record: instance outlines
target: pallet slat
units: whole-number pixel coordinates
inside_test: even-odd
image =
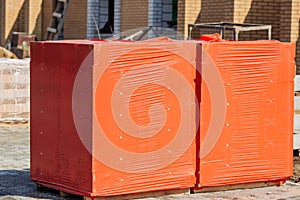
[[[200,188],[193,188],[192,191],[194,193],[213,192],[220,191],[232,190],[241,189],[246,189],[257,188],[275,186],[280,186],[284,184],[285,184],[286,181],[284,180],[277,180],[279,181],[261,182],[252,183],[238,184],[228,185],[220,186],[216,186]]]
[[[191,188],[184,188],[180,189],[176,189],[159,191],[144,192],[140,193],[128,194],[112,196],[108,196],[88,197],[82,196],[84,200],[121,200],[134,199],[141,198],[160,197],[174,195],[184,195],[191,194],[190,189]],[[78,197],[78,195],[74,195],[66,192],[65,191],[57,190],[38,184],[37,185],[37,190],[41,192],[50,192],[59,194],[59,196],[64,197]]]
[[[187,188],[183,189],[178,189],[161,191],[157,191],[141,193],[132,194],[120,195],[116,196],[100,197],[93,197],[95,198],[88,197],[84,197],[84,200],[122,200],[135,199],[142,198],[159,197],[173,195],[181,195],[190,194],[190,188]]]

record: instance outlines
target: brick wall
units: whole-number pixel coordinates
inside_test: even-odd
[[[299,28],[300,10],[300,4],[299,0],[281,0],[280,19],[280,41],[288,42],[292,42],[296,43],[296,58],[295,58],[297,69],[297,74],[300,74],[300,40],[299,36],[300,32]]]
[[[39,40],[43,40],[46,34],[46,30],[50,23],[52,14],[54,7],[54,0],[1,0],[0,14],[1,18],[0,33],[0,41],[1,46],[5,46],[6,42],[10,38],[11,32],[26,32],[30,34],[36,34]],[[64,34],[66,39],[86,38],[87,30],[87,0],[72,0],[70,5],[69,10],[65,19],[65,25]]]
[[[233,21],[233,15],[234,7],[233,0],[178,0],[178,31],[184,33],[187,37],[187,24],[202,23],[212,22],[229,21]],[[211,31],[207,30],[200,31],[199,29],[194,29],[192,33],[192,37],[198,37],[202,34],[211,33]]]
[[[39,40],[42,40],[42,4],[43,0],[29,0],[29,13],[28,20],[28,32],[31,34],[35,34]]]
[[[292,42],[296,42],[296,58],[297,70],[297,74],[300,74],[300,4],[299,0],[293,0],[292,3],[292,8],[291,25],[291,40]]]
[[[88,10],[87,0],[71,0],[71,2],[68,11],[64,20],[64,39],[83,39],[87,38],[87,8]],[[41,30],[43,39],[45,38],[47,32],[47,28],[50,24],[52,18],[52,14],[55,8],[55,0],[43,0],[42,10],[42,26],[41,24],[42,32]]]
[[[222,21],[232,21],[233,19],[233,0],[202,0],[201,3],[201,12],[200,12],[196,22],[198,23]]]
[[[46,31],[48,26],[49,26],[52,16],[52,15],[54,8],[54,0],[43,0],[42,7],[42,40],[45,39],[47,31],[46,33]]]
[[[127,0],[121,2],[121,32],[131,29],[139,28],[148,26],[148,0]]]
[[[266,0],[268,1],[262,0],[234,0],[234,22],[245,23],[263,24],[272,25],[272,38],[280,40],[280,16],[281,4],[280,0]],[[264,39],[268,39],[268,32],[264,30],[262,31],[255,31],[240,33],[240,40],[251,40]]]
[[[187,36],[187,24],[191,24],[196,23],[198,18],[200,14],[201,8],[201,0],[178,0],[178,20],[177,31],[181,32],[182,33],[186,36]]]
[[[36,34],[39,39],[41,39],[42,31],[42,20],[41,15],[42,7],[42,0],[1,0],[0,4],[0,16],[1,20],[0,31],[0,45],[5,46],[7,42],[10,38],[12,32],[25,32],[31,34]]]
[[[201,3],[201,12],[200,12],[198,17],[196,23],[200,23],[219,22],[223,21],[228,22],[232,22],[234,17],[234,1],[232,0],[202,0]],[[214,32],[213,30],[209,29],[203,29],[202,31],[196,30],[193,33],[193,37],[198,37],[202,34],[209,34]],[[229,32],[225,32],[225,37],[228,39],[233,39],[233,35]]]
[[[292,1],[290,0],[281,0],[280,17],[280,40],[285,42],[289,42],[291,38],[291,27],[292,13],[291,15],[292,9]]]
[[[8,39],[10,39],[11,32],[15,31],[16,32],[27,32],[28,30],[28,22],[29,2],[24,0],[14,1],[16,0],[5,0],[4,3],[5,10],[4,17],[5,24],[3,32],[4,32],[4,40],[2,44],[0,45],[5,45]]]
[[[67,39],[86,39],[87,37],[87,10],[88,6],[87,4],[87,0],[72,0],[70,4],[69,9],[65,18],[64,25],[64,38]]]

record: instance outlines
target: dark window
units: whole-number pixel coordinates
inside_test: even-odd
[[[114,31],[114,0],[109,0],[108,7],[108,20],[105,24],[100,30],[100,33],[107,34],[112,34]]]

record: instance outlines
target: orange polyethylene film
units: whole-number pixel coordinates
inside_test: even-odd
[[[214,133],[217,138],[211,150],[208,154],[201,156],[197,163],[198,187],[204,187],[277,180],[285,180],[292,175],[293,149],[293,79],[295,74],[294,51],[294,45],[275,41],[249,41],[245,42],[220,42],[203,44],[202,55],[202,69],[217,67],[223,80],[226,97],[224,104],[227,107],[223,123],[223,127],[220,134]],[[200,136],[198,141],[201,149],[207,136],[207,132],[211,122],[211,114],[214,106],[207,86],[203,80],[201,85],[200,124]]]
[[[139,192],[191,187],[195,182],[195,156],[196,114],[195,87],[194,81],[196,72],[195,65],[195,44],[191,42],[165,42],[152,40],[151,43],[145,42],[132,44],[128,43],[115,43],[106,45],[96,46],[94,74],[94,103],[95,112],[93,116],[93,145],[94,153],[93,166],[96,178],[94,185],[94,190],[101,195],[108,195]],[[103,55],[108,55],[104,59]]]
[[[31,179],[40,184],[63,191],[86,196],[105,196],[126,194],[142,192],[193,187],[196,182],[195,172],[196,164],[196,146],[195,139],[197,123],[197,102],[195,98],[196,58],[196,44],[192,41],[170,41],[163,38],[144,42],[67,41],[32,43],[31,72]]]
[[[207,34],[201,35],[202,36],[198,39],[195,39],[201,41],[213,42],[217,42],[226,41],[224,40],[223,40],[220,34],[216,33],[214,34],[209,34],[205,35]]]

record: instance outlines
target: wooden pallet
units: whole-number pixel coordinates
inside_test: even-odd
[[[60,195],[61,197],[82,198],[85,200],[122,200],[135,199],[142,198],[159,197],[173,195],[181,195],[190,194],[190,188],[177,189],[169,190],[158,191],[146,192],[131,194],[126,194],[122,195],[99,197],[101,196],[93,197],[87,197],[75,195],[59,190],[48,188],[39,184],[37,184],[37,189],[38,191],[54,193]]]
[[[221,191],[233,190],[240,189],[246,189],[257,188],[275,186],[281,186],[285,184],[286,180],[277,180],[279,181],[261,182],[252,183],[238,184],[227,185],[221,186],[216,186],[202,187],[197,187],[193,188],[191,192],[194,193],[212,192]]]
[[[84,197],[84,200],[122,200],[135,199],[142,198],[159,197],[173,195],[179,195],[190,194],[190,188],[186,188],[184,189],[178,189],[159,191],[147,192],[131,194],[119,195],[115,196],[101,197],[92,197],[94,198],[88,197]]]

